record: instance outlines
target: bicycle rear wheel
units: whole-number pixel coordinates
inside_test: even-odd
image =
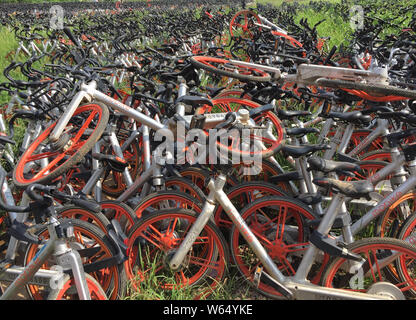
[[[166,294],[172,299],[179,298],[174,295],[180,295],[182,290],[186,290],[187,298],[191,296],[198,299],[205,298],[211,294],[221,285],[227,269],[226,264],[229,260],[227,245],[221,233],[210,220],[196,239],[178,271],[174,272],[166,265],[185,238],[197,218],[194,212],[182,209],[166,209],[147,215],[133,227],[129,235],[128,248],[128,259],[125,263],[127,274],[133,286],[139,290],[145,290],[148,286],[153,291],[157,289]]]

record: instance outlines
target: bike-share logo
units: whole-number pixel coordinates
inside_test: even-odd
[[[178,121],[174,130],[170,129],[162,129],[157,131],[154,137],[154,141],[161,142],[155,150],[153,155],[157,163],[161,165],[170,164],[175,164],[182,165],[186,163],[193,165],[197,164],[208,165],[226,164],[241,165],[242,171],[240,171],[240,175],[258,175],[262,169],[262,160],[261,151],[266,148],[262,142],[262,137],[261,130],[255,130],[253,135],[253,129],[210,129],[206,131],[199,129],[193,129],[186,131],[184,122]]]
[[[54,5],[50,8],[49,12],[50,16],[51,16],[49,25],[51,29],[56,30],[62,30],[64,27],[64,10],[62,6],[58,5]]]

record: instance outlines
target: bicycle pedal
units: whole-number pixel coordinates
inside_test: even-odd
[[[288,299],[294,299],[293,293],[283,285],[277,282],[277,281],[264,271],[263,272],[263,267],[257,267],[255,272],[253,278],[254,285],[258,288],[261,282],[271,287]]]

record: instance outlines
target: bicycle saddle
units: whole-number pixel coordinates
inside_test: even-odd
[[[314,144],[310,144],[312,145],[291,146],[293,145],[284,145],[281,150],[287,155],[296,158],[303,156],[310,155],[318,151],[327,150],[331,148],[329,145],[323,144],[318,145]]]
[[[313,183],[321,187],[331,188],[334,192],[341,193],[351,198],[355,198],[368,197],[370,192],[374,192],[374,188],[373,184],[368,181],[364,180],[354,181],[342,181],[330,178],[320,178],[315,180],[314,178]]]
[[[319,133],[320,131],[316,128],[292,128],[290,129],[286,129],[286,134],[289,136],[302,136],[309,133]]]
[[[183,103],[187,105],[192,105],[190,106],[195,107],[201,105],[208,105],[212,107],[214,106],[212,100],[205,97],[197,96],[190,96],[186,95],[178,98],[175,102],[176,104],[179,103]]]
[[[330,112],[328,113],[328,117],[329,117],[335,120],[335,119],[347,122],[353,122],[365,124],[370,124],[371,120],[372,120],[371,116],[367,115],[363,115],[360,111],[351,111],[353,112],[348,112],[344,113],[340,112]]]
[[[349,171],[351,172],[360,170],[360,166],[356,164],[348,162],[344,162],[329,160],[324,159],[317,156],[313,156],[309,158],[308,157],[307,161],[310,166],[309,171],[312,170],[320,171],[326,173],[337,171]]]
[[[128,162],[114,155],[107,155],[99,153],[92,153],[93,158],[101,161],[105,161],[109,165],[111,169],[117,172],[124,172],[125,168],[127,168],[129,164],[128,163]]]
[[[304,116],[308,116],[312,115],[311,112],[307,111],[290,111],[279,109],[277,110],[278,116],[281,120],[286,120],[291,119],[295,117]]]
[[[218,94],[222,92],[221,91],[225,89],[227,87],[204,87],[208,92],[209,96],[214,97],[218,95]]]
[[[313,205],[322,202],[322,195],[319,193],[308,193],[304,194],[300,194],[296,199],[300,200],[302,202],[307,205]]]

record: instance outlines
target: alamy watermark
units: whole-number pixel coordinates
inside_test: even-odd
[[[54,5],[50,8],[49,13],[51,17],[49,23],[50,28],[54,30],[62,30],[64,27],[64,10],[62,6],[58,5]]]
[[[350,21],[350,26],[354,31],[363,29],[364,27],[364,10],[362,6],[358,5],[355,5],[351,7],[349,11]]]

